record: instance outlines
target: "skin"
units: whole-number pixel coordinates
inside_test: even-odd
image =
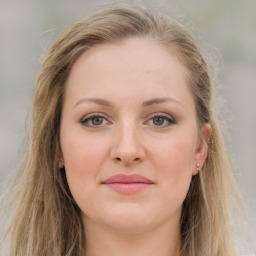
[[[60,166],[64,165],[70,190],[76,202],[81,209],[86,232],[87,254],[91,256],[104,255],[114,256],[119,255],[158,255],[167,256],[179,254],[180,246],[180,230],[179,226],[182,204],[188,191],[192,176],[197,175],[196,162],[203,166],[207,153],[207,141],[210,135],[210,126],[206,125],[203,128],[204,141],[199,136],[194,102],[187,83],[188,70],[176,57],[172,51],[149,39],[132,38],[115,44],[103,44],[94,47],[82,55],[74,65],[67,82],[62,114],[60,139],[63,157],[60,161]],[[153,185],[139,192],[131,194],[122,194],[112,190],[101,183],[111,176],[119,173],[124,174],[140,174],[153,181]],[[102,105],[102,101],[87,100],[94,98],[107,101],[109,105]],[[100,118],[88,119],[92,114],[100,114]],[[155,117],[156,114],[165,116],[159,119]],[[151,102],[152,98],[163,100]],[[166,117],[173,121],[168,121]]]

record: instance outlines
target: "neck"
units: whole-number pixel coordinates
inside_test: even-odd
[[[103,256],[101,255],[110,256],[126,256],[130,255],[137,256],[153,256],[157,255],[166,256],[176,256],[180,255],[180,228],[177,222],[175,226],[171,226],[165,223],[164,225],[160,226],[156,229],[152,230],[148,230],[144,232],[131,233],[125,232],[117,232],[113,230],[107,228],[103,229],[96,226],[91,223],[86,222],[86,256]]]

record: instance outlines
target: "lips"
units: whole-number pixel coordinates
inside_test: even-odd
[[[142,175],[135,174],[131,175],[118,174],[110,177],[102,182],[102,184],[107,186],[109,188],[117,192],[128,194],[135,193],[145,189],[153,185],[155,183]]]
[[[117,175],[111,176],[111,177],[107,179],[103,182],[104,184],[115,183],[141,183],[152,184],[153,182],[145,177],[141,175],[136,174],[130,175],[119,174]]]

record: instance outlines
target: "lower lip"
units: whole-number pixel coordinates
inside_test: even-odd
[[[153,184],[147,183],[109,183],[104,185],[108,186],[111,189],[117,192],[123,193],[126,194],[130,194],[134,193],[139,192],[151,186]]]

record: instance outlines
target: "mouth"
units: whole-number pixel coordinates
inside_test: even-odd
[[[110,177],[101,183],[109,188],[117,192],[125,194],[131,194],[139,192],[147,188],[151,187],[154,183],[154,182],[145,177],[141,175],[137,174],[129,175],[119,174]]]

